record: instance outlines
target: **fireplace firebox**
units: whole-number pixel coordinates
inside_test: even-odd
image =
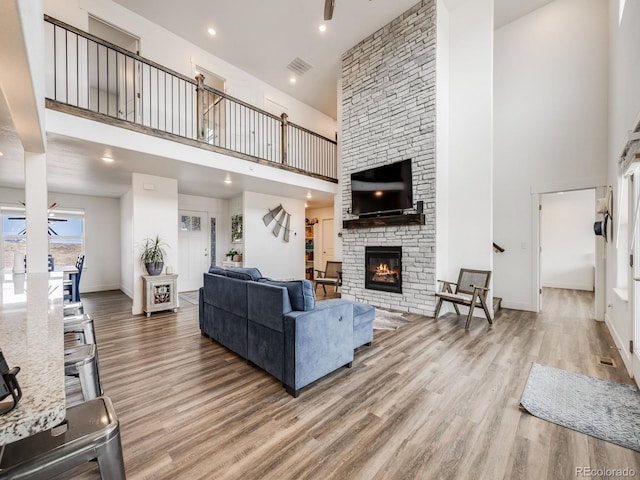
[[[365,288],[375,290],[398,293],[402,293],[402,247],[378,246],[380,247],[365,247]]]

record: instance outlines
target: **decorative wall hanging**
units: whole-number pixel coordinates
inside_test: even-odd
[[[290,236],[290,221],[291,215],[280,205],[270,210],[263,218],[264,225],[268,227],[274,220],[276,224],[273,229],[272,232],[275,237],[279,236],[281,230],[284,229],[283,241],[289,242]]]
[[[232,243],[237,243],[242,242],[243,238],[243,217],[240,213],[239,215],[233,215],[231,218],[231,239]]]

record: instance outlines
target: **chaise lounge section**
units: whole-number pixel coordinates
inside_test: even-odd
[[[316,303],[312,284],[309,280],[291,281],[274,281],[263,277],[257,269],[245,268],[220,269],[215,267],[204,275],[204,286],[200,290],[200,326],[202,334],[215,340],[283,382],[287,392],[296,398],[302,388],[343,366],[350,367],[354,358],[354,349],[365,344],[372,344],[374,307],[341,299],[332,299]]]

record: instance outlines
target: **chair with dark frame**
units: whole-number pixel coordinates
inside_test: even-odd
[[[84,255],[79,255],[77,259],[75,266],[77,270],[77,273],[72,274],[70,279],[64,281],[63,288],[64,296],[64,300],[68,300],[72,302],[80,302],[79,285],[81,276],[85,257]]]
[[[443,284],[441,292],[437,292],[435,295],[438,299],[434,316],[437,321],[442,304],[445,301],[452,303],[457,314],[461,314],[457,305],[469,306],[469,310],[466,321],[465,329],[469,328],[474,309],[477,306],[482,307],[489,324],[493,324],[492,318],[486,302],[486,296],[489,291],[489,285],[492,271],[467,269],[463,268],[460,270],[457,283],[440,280]],[[452,285],[455,285],[455,291],[452,291]]]
[[[326,264],[325,270],[320,270],[316,269],[316,277],[314,281],[314,291],[318,285],[321,285],[326,296],[326,285],[333,286],[335,291],[337,292],[337,288],[342,285],[342,261],[327,261]]]

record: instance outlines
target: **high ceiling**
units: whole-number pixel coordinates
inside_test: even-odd
[[[334,15],[325,34],[320,34],[316,27],[322,22],[324,0],[237,0],[233,1],[211,0],[114,0],[246,71],[333,117],[336,111],[336,91],[341,54],[415,4],[417,0],[336,0]],[[105,146],[49,134],[47,157],[49,191],[119,197],[131,187],[131,171],[169,176],[177,179],[180,193],[228,199],[246,190],[303,198],[304,192],[294,185],[262,182],[255,178],[239,176],[231,187],[218,181],[226,174],[214,169],[176,163],[161,157],[149,158],[140,153],[122,150],[112,152],[113,156],[123,160],[109,165],[96,162],[105,150]],[[24,188],[23,150],[4,98],[0,92],[0,153],[0,187]],[[495,24],[497,28],[550,2],[550,0],[495,0]],[[301,77],[295,85],[289,83],[290,72],[285,66],[297,56],[313,65],[312,69]],[[309,203],[313,207],[331,204],[332,198],[327,194],[320,194]],[[449,9],[453,10],[468,0],[444,0]],[[218,33],[213,39],[205,32],[208,27],[215,27]]]
[[[336,0],[332,21],[323,21],[324,0],[185,0],[178,2],[171,0],[115,0],[116,2],[281,90],[336,119],[337,108],[337,84],[342,54],[416,4],[418,0]],[[495,0],[495,25],[499,27],[551,1],[547,0]],[[295,84],[290,83],[291,71],[286,68],[297,57],[313,66],[310,70],[298,77]],[[468,0],[444,0],[451,10]],[[323,22],[328,29],[322,34],[317,27]],[[206,31],[213,27],[217,33],[213,38]]]

